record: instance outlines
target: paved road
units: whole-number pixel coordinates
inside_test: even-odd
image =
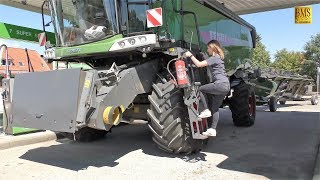
[[[96,142],[82,144],[63,139],[63,140],[42,143],[0,151],[0,179],[87,179],[208,179],[307,179],[311,179],[318,145],[320,140],[320,106],[311,106],[309,102],[289,102],[290,104],[280,108],[278,113],[269,113],[266,107],[259,107],[256,123],[252,128],[237,128],[233,126],[230,112],[226,109],[221,110],[221,119],[218,130],[218,136],[210,141],[208,146],[201,153],[189,156],[174,156],[158,150],[152,141],[148,129],[144,126],[127,126],[116,129],[104,139]]]

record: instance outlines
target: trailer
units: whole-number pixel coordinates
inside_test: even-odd
[[[318,105],[318,90],[315,92],[313,92],[314,87],[316,87],[316,84],[312,78],[306,76],[302,76],[288,71],[283,71],[271,69],[264,69],[261,76],[255,80],[251,80],[254,84],[257,97],[257,103],[262,104],[267,103],[271,112],[275,112],[278,107],[278,102],[283,105],[289,100],[297,101],[301,101],[310,100],[312,105]],[[312,98],[303,98],[308,95]]]

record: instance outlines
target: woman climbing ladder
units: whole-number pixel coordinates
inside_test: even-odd
[[[230,85],[229,80],[225,72],[225,68],[223,58],[224,60],[224,54],[219,42],[216,40],[211,40],[207,45],[207,51],[210,56],[207,60],[200,61],[192,55],[189,51],[185,53],[185,56],[189,57],[197,67],[207,67],[207,65],[212,77],[212,82],[201,86],[199,88],[201,100],[204,106],[204,111],[201,112],[199,116],[201,118],[207,118],[212,116],[212,125],[204,132],[201,134],[208,136],[216,136],[216,130],[217,124],[219,120],[219,108],[222,103],[224,98],[230,90]],[[206,93],[211,100],[209,105],[210,109],[209,111],[208,105],[203,93]]]

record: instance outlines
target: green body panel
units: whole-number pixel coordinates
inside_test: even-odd
[[[124,37],[121,35],[117,35],[110,38],[105,39],[100,41],[86,44],[76,46],[68,47],[58,47],[55,49],[55,53],[56,57],[62,57],[77,56],[81,56],[93,54],[105,53],[108,52],[111,47],[115,42]]]
[[[28,128],[14,127],[13,128],[13,135],[16,135],[28,133],[36,132],[40,131],[40,130]]]
[[[182,6],[178,3],[181,1],[175,1],[176,4],[172,4],[172,1],[167,1],[164,7],[164,22],[167,22],[159,30],[160,33],[167,31],[175,41],[184,41],[193,45],[199,45],[202,52],[206,52],[207,48],[207,44],[210,40],[215,39],[219,41],[224,48],[225,54],[225,64],[227,71],[235,70],[240,64],[244,64],[247,60],[251,58],[252,54],[253,43],[250,29],[215,11],[209,8],[204,6],[196,1],[191,0],[189,1],[183,1],[183,7],[185,11],[194,12],[196,15],[200,32],[200,40],[198,38],[195,20],[194,16],[191,14],[185,14],[183,18],[184,25],[183,29],[181,26],[182,22],[182,16],[178,13],[174,12],[173,7],[175,6],[178,10]]]
[[[5,23],[0,23],[0,38],[9,39],[23,40],[26,41],[34,42],[38,43],[39,42],[38,38],[38,34],[42,33],[43,31],[35,29],[24,27],[14,25]],[[50,42],[50,43],[55,44],[55,37],[54,33],[48,32],[46,32],[47,37]]]
[[[170,38],[172,38],[176,40],[176,41],[181,40],[183,39],[182,34],[183,36],[182,29],[182,25],[181,27],[182,21],[181,23],[182,18],[183,17],[173,10],[178,9],[180,9],[181,6],[180,1],[166,1],[166,2],[162,8],[163,10],[163,26],[154,29],[158,33],[158,35],[163,36],[167,35]],[[156,8],[161,6],[157,3],[158,4],[154,4],[153,8]]]

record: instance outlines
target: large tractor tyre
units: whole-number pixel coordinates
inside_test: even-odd
[[[276,112],[276,111],[278,107],[277,102],[277,98],[273,96],[271,96],[268,102],[270,112],[271,111],[272,112]]]
[[[313,95],[311,98],[311,104],[313,105],[317,105],[318,103],[318,96],[317,95]]]
[[[200,150],[204,141],[202,140],[196,140],[192,138],[192,134],[188,117],[187,107],[184,103],[183,96],[183,91],[175,86],[171,81],[167,82],[166,80],[162,79],[163,82],[158,82],[153,85],[153,90],[152,94],[148,96],[150,103],[150,109],[147,110],[148,117],[150,118],[149,127],[153,135],[152,139],[157,145],[161,149],[168,152],[177,154],[182,153],[189,154]]]
[[[87,127],[83,127],[85,128],[80,129],[73,134],[74,133],[65,133],[65,137],[71,140],[73,140],[81,142],[90,142],[96,140],[101,139],[109,132],[104,130],[99,130]]]
[[[233,121],[235,126],[244,127],[249,127],[253,125],[255,121],[256,111],[256,102],[255,93],[253,89],[250,85],[243,83],[241,83],[234,88],[234,92],[233,95],[230,100],[230,109],[232,113],[232,115]]]

